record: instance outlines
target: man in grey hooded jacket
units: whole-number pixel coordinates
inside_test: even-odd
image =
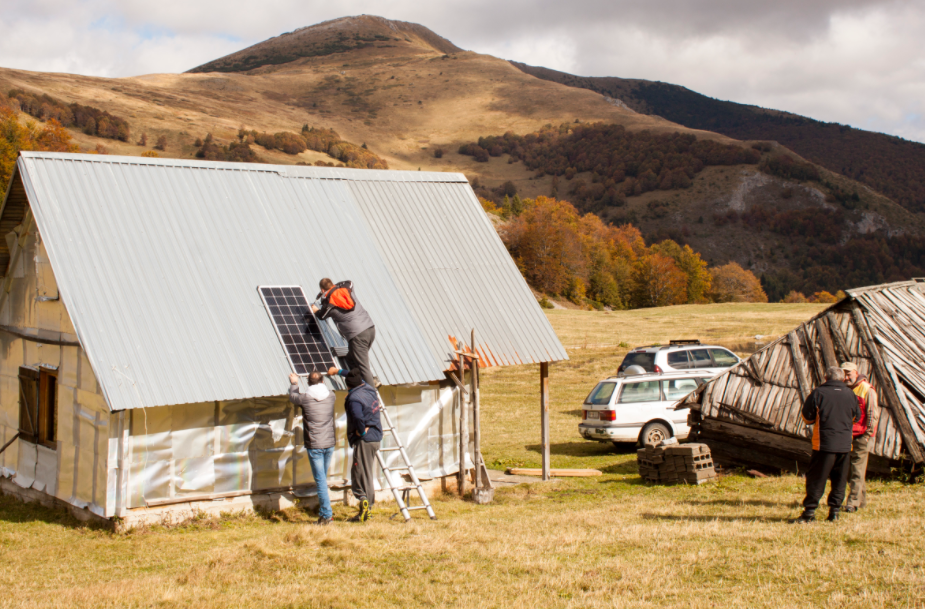
[[[307,450],[314,479],[316,483],[319,506],[319,518],[315,525],[328,525],[333,517],[326,477],[335,446],[335,433],[334,412],[335,394],[324,385],[322,374],[313,371],[308,378],[309,387],[306,393],[299,392],[299,376],[291,373],[289,396],[292,403],[302,410],[304,443]]]

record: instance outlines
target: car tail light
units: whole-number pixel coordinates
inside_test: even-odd
[[[658,374],[660,374],[663,372],[661,368],[657,365],[655,365],[654,368],[654,372]]]
[[[588,411],[583,409],[582,420],[586,420],[587,419]]]
[[[612,410],[604,410],[599,412],[599,419],[603,421],[615,421],[616,417],[616,412]]]

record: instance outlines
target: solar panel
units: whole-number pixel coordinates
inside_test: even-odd
[[[336,366],[331,350],[326,343],[314,314],[310,314],[309,302],[300,286],[259,286],[258,290],[273,323],[294,372],[299,375],[306,375],[314,371],[325,373],[329,367]]]

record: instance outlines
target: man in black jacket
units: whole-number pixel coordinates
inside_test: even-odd
[[[833,522],[838,519],[839,510],[844,500],[852,445],[852,426],[861,416],[855,393],[844,382],[844,373],[840,368],[832,366],[826,370],[826,382],[818,387],[806,398],[801,413],[805,423],[813,426],[812,443],[813,447],[809,469],[806,475],[806,495],[803,502],[804,512],[792,522],[802,524],[815,522],[815,511],[824,492],[827,479],[832,483],[827,502],[829,507],[828,521]]]
[[[378,394],[375,389],[365,383],[359,370],[353,368],[344,378],[349,391],[345,401],[345,408],[347,419],[347,441],[353,449],[353,459],[351,474],[353,494],[360,503],[359,513],[348,520],[352,522],[364,522],[369,519],[370,510],[375,500],[374,476],[376,463],[376,457],[383,435],[380,417],[381,406]]]

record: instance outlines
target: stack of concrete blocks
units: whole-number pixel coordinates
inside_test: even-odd
[[[647,482],[668,485],[683,483],[698,485],[717,477],[709,447],[705,444],[674,444],[665,446],[648,445],[644,448],[637,451],[637,459],[640,475]]]

